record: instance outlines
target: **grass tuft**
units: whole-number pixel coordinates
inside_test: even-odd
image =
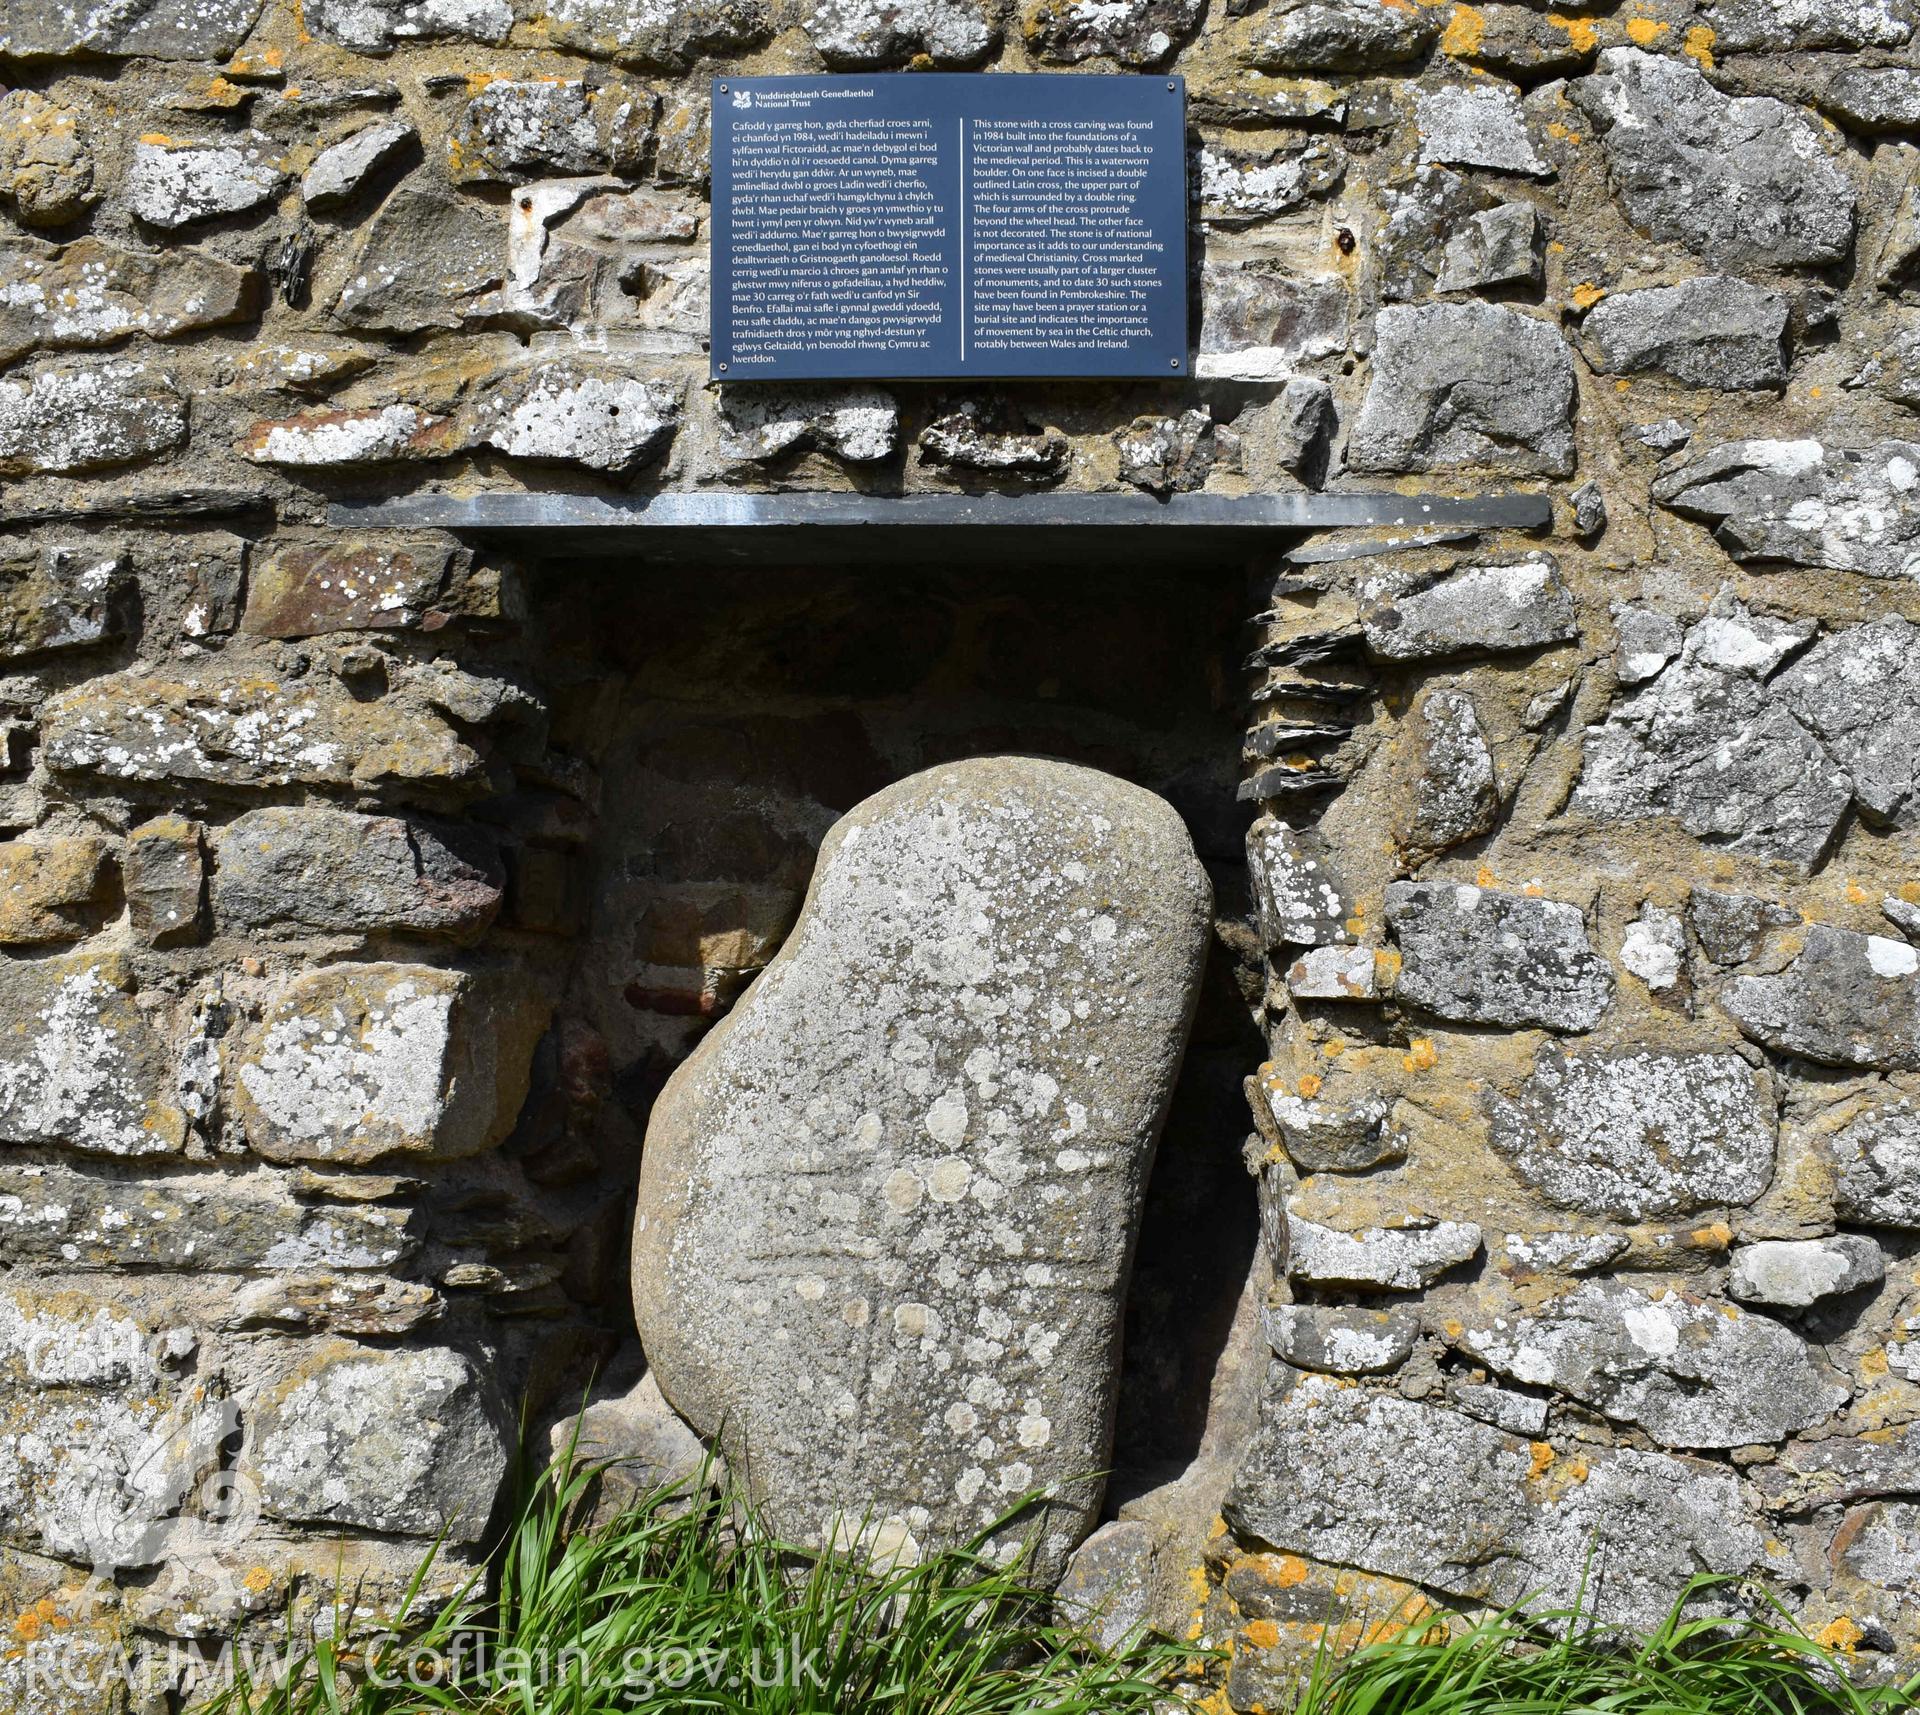
[[[1883,1715],[1920,1710],[1920,1675],[1902,1685],[1861,1686],[1849,1676],[1847,1664],[1798,1629],[1783,1608],[1763,1597],[1764,1613],[1725,1617],[1700,1614],[1701,1598],[1725,1597],[1732,1580],[1700,1578],[1688,1587],[1662,1624],[1650,1634],[1598,1624],[1586,1612],[1521,1606],[1454,1633],[1412,1627],[1391,1640],[1370,1644],[1337,1661],[1323,1655],[1316,1661],[1290,1715]]]
[[[392,1637],[358,1656],[337,1641],[354,1634],[353,1615],[336,1615],[333,1634],[282,1652],[278,1682],[233,1668],[231,1682],[192,1706],[197,1715],[641,1715],[660,1710],[685,1715],[934,1715],[1145,1715],[1166,1703],[1168,1682],[1194,1652],[1154,1639],[1116,1655],[1094,1649],[1082,1633],[1052,1624],[1048,1596],[986,1555],[989,1536],[911,1566],[798,1550],[760,1529],[734,1498],[714,1495],[703,1481],[651,1492],[614,1520],[578,1531],[598,1469],[566,1458],[540,1476],[498,1551],[491,1591],[471,1587],[445,1609],[409,1627],[403,1614]]]

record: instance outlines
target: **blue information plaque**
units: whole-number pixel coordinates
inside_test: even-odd
[[[1169,376],[1188,372],[1184,81],[1143,75],[903,74],[716,78],[712,94],[712,375],[730,381],[839,378]]]

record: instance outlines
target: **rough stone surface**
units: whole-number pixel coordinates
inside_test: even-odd
[[[1410,763],[1410,787],[1401,834],[1402,843],[1410,853],[1433,855],[1490,832],[1499,819],[1500,797],[1493,757],[1472,698],[1462,691],[1442,691],[1428,694],[1421,702]]]
[[[508,373],[490,384],[479,399],[460,414],[461,436],[468,444],[487,446],[513,457],[578,464],[595,471],[625,472],[656,458],[672,435],[681,410],[678,387],[615,370],[552,364]]]
[[[1846,68],[1837,73],[1824,91],[1820,104],[1850,128],[1871,134],[1920,130],[1920,71],[1897,66]]]
[[[1604,722],[1588,730],[1574,808],[1604,819],[1636,820],[1671,815],[1686,831],[1712,843],[1811,866],[1827,848],[1855,791],[1851,777],[1777,686],[1762,680],[1806,634],[1791,634],[1733,604],[1717,604],[1717,611],[1688,631],[1679,657],[1614,705]]]
[[[1271,1392],[1226,1504],[1228,1522],[1281,1549],[1407,1579],[1495,1606],[1533,1595],[1545,1605],[1569,1606],[1583,1590],[1630,1624],[1656,1626],[1687,1581],[1701,1573],[1735,1574],[1751,1570],[1764,1558],[1763,1534],[1730,1475],[1698,1463],[1633,1451],[1595,1450],[1584,1466],[1584,1482],[1559,1471],[1550,1447],[1544,1464],[1528,1442],[1457,1413],[1315,1377]]]
[[[1077,0],[1035,0],[1022,15],[1022,32],[1041,59],[1068,65],[1102,57],[1135,69],[1159,64],[1195,31],[1205,11],[1203,0],[1105,0],[1092,6]]]
[[[1857,201],[1838,146],[1809,115],[1769,96],[1733,97],[1718,92],[1692,64],[1628,47],[1615,47],[1603,54],[1601,73],[1574,82],[1571,95],[1600,132],[1615,193],[1635,227],[1656,239],[1677,241],[1714,265],[1731,270],[1835,263],[1846,258],[1853,241]]]
[[[919,443],[923,459],[932,464],[977,472],[1052,480],[1064,474],[1071,450],[1067,438],[1056,429],[1031,430],[1005,426],[971,402],[960,409],[934,420],[922,432]]]
[[[1575,466],[1573,441],[1574,371],[1570,352],[1551,325],[1495,304],[1452,303],[1385,307],[1376,320],[1372,376],[1346,445],[1349,465],[1362,471],[1413,472],[1481,465],[1510,474],[1567,475]]]
[[[1559,1206],[1631,1220],[1750,1203],[1766,1189],[1774,1169],[1773,1101],[1768,1079],[1737,1056],[1643,1052],[1632,1054],[1570,1054],[1550,1049],[1512,1099],[1494,1096],[1492,1139],[1527,1182]]]
[[[90,238],[60,247],[32,242],[0,245],[0,361],[8,362],[35,349],[91,348],[115,344],[139,333],[161,340],[242,320],[255,311],[259,279],[256,273],[189,250],[166,257],[124,250]]]
[[[693,1487],[704,1470],[712,1470],[707,1448],[665,1400],[651,1371],[626,1391],[593,1398],[582,1411],[555,1424],[548,1440],[552,1463],[570,1455],[575,1470],[589,1464],[601,1467],[596,1477],[592,1516],[596,1523],[610,1521],[643,1497],[669,1486]]]
[[[0,841],[0,944],[31,945],[76,941],[99,927],[106,904],[106,844],[95,836]]]
[[[1713,525],[1715,537],[1736,559],[1756,563],[1781,562],[1892,579],[1920,577],[1920,442],[1892,440],[1867,449],[1829,448],[1814,440],[1752,440],[1721,444],[1681,461],[1654,484],[1654,497],[1672,510]]]
[[[167,229],[250,212],[274,196],[286,179],[285,169],[267,152],[264,139],[234,144],[142,140],[135,143],[128,178],[128,197],[134,214],[153,227]]]
[[[179,815],[164,815],[130,830],[121,860],[122,882],[132,928],[150,945],[157,947],[189,943],[199,938],[204,912],[206,862],[202,827]]]
[[[1469,1222],[1429,1221],[1398,1227],[1370,1227],[1347,1233],[1290,1215],[1287,1221],[1288,1247],[1287,1271],[1293,1280],[1318,1286],[1338,1285],[1361,1290],[1417,1290],[1478,1255],[1481,1247],[1481,1228]]]
[[[1259,151],[1202,148],[1196,160],[1202,219],[1215,227],[1247,227],[1299,207],[1311,199],[1325,196],[1339,184],[1344,167],[1340,157],[1324,144],[1295,139],[1278,148]]]
[[[1365,605],[1362,628],[1368,648],[1378,658],[1395,661],[1466,654],[1497,653],[1534,649],[1576,638],[1580,632],[1573,602],[1553,560],[1538,556],[1507,565],[1459,567],[1430,584],[1406,590],[1386,590]]]
[[[1370,947],[1328,946],[1307,948],[1286,967],[1288,989],[1297,999],[1372,1000],[1379,998],[1375,952]]]
[[[1422,56],[1439,37],[1439,20],[1423,10],[1391,6],[1380,0],[1286,0],[1260,10],[1234,27],[1234,50],[1243,65],[1269,72],[1369,71]]]
[[[1264,815],[1249,827],[1246,843],[1248,867],[1266,946],[1338,944],[1352,939],[1346,925],[1352,914],[1346,893],[1333,875],[1324,845],[1312,832],[1298,832],[1279,819]]]
[[[446,1347],[394,1352],[338,1340],[325,1342],[260,1401],[253,1420],[262,1509],[275,1519],[348,1525],[378,1531],[472,1543],[484,1534],[507,1468],[508,1452],[501,1406],[470,1359]]]
[[[81,54],[179,61],[218,59],[232,53],[246,37],[261,12],[263,0],[160,0],[140,6],[117,5],[97,0],[33,0],[0,18],[0,55],[32,60]]]
[[[1774,389],[1785,385],[1789,304],[1784,294],[1734,278],[1715,274],[1680,285],[1619,293],[1603,299],[1582,322],[1582,338],[1597,369],[1603,374],[1659,373],[1688,385],[1723,391]]]
[[[336,321],[357,331],[408,334],[436,328],[456,328],[484,311],[487,298],[503,284],[507,263],[505,227],[482,204],[428,187],[404,184],[388,198],[362,235],[331,310]]]
[[[93,126],[83,110],[60,103],[33,89],[15,89],[0,95],[0,201],[9,204],[22,223],[30,227],[56,227],[78,218],[101,199],[95,181]]]
[[[1104,1524],[1073,1552],[1055,1593],[1055,1613],[1063,1622],[1081,1628],[1103,1649],[1118,1650],[1151,1623],[1150,1596],[1156,1561],[1165,1542],[1165,1530],[1146,1520],[1115,1519]]]
[[[453,38],[495,44],[505,39],[515,18],[509,0],[314,0],[307,14],[308,24],[320,38],[366,53],[383,54],[405,43]]]
[[[896,449],[899,433],[899,409],[891,395],[874,388],[804,387],[732,387],[722,390],[719,409],[723,433],[723,452],[729,459],[758,464],[801,451],[818,451],[849,463],[863,464],[888,459]]]
[[[1418,1317],[1407,1310],[1375,1310],[1347,1307],[1286,1305],[1267,1307],[1263,1312],[1263,1328],[1275,1355],[1298,1369],[1345,1375],[1374,1374],[1397,1369],[1410,1355],[1420,1332]]]
[[[396,698],[358,703],[338,680],[314,673],[291,681],[211,665],[178,678],[151,677],[135,672],[93,679],[53,699],[46,712],[44,754],[55,774],[125,781],[196,781],[228,786],[366,786],[405,781],[472,787],[484,780],[483,761],[437,709]]]
[[[38,369],[0,379],[0,474],[90,472],[138,462],[175,448],[187,435],[187,405],[171,378],[137,362],[117,361]]]
[[[1860,1235],[1839,1235],[1825,1239],[1800,1241],[1765,1241],[1742,1247],[1735,1253],[1728,1294],[1742,1303],[1787,1310],[1805,1309],[1825,1298],[1877,1285],[1886,1277],[1886,1259],[1877,1243]]]
[[[858,68],[895,65],[922,54],[938,65],[970,66],[985,57],[999,39],[998,25],[989,7],[974,0],[908,0],[904,3],[875,4],[872,0],[819,0],[805,21],[805,31],[824,61],[835,67]]]
[[[1492,892],[1476,886],[1446,882],[1399,883],[1386,889],[1386,914],[1403,958],[1395,993],[1401,1002],[1459,1021],[1580,1031],[1592,1029],[1608,1010],[1613,986],[1610,970],[1591,945],[1580,908],[1564,902]]]
[[[1688,916],[1695,933],[1708,957],[1722,966],[1737,965],[1754,956],[1769,930],[1799,923],[1799,915],[1757,897],[1696,887],[1690,894]]]
[[[1751,1038],[1779,1051],[1830,1064],[1901,1070],[1920,1070],[1920,950],[1905,942],[1815,923],[1808,927],[1801,951],[1779,974],[1736,977],[1723,993],[1723,1004]]]
[[[1877,822],[1908,828],[1920,823],[1920,629],[1898,615],[1890,615],[1822,639],[1777,678],[1775,688],[1802,722],[1817,735],[1852,778],[1854,801]]]
[[[469,940],[481,934],[497,913],[503,892],[498,857],[471,835],[444,832],[427,823],[311,806],[264,808],[247,812],[219,831],[211,903],[219,927],[254,934],[407,932]]]
[[[1900,48],[1912,39],[1916,22],[1909,0],[1734,0],[1715,0],[1704,12],[1718,52],[1728,53],[1798,51],[1824,49]]]
[[[0,559],[0,659],[17,659],[84,649],[124,636],[128,623],[129,571],[124,556],[81,546],[49,545],[30,557]]]
[[[416,140],[417,133],[408,121],[396,118],[370,124],[317,155],[301,178],[301,197],[308,208],[318,210],[332,209],[350,201],[383,165]]]
[[[1540,217],[1531,204],[1511,201],[1469,216],[1447,240],[1433,288],[1438,292],[1475,291],[1497,286],[1539,284],[1544,270],[1543,241]]]
[[[1218,463],[1230,466],[1237,462],[1238,437],[1216,424],[1210,413],[1194,409],[1177,418],[1143,416],[1115,437],[1122,479],[1153,494],[1189,492],[1202,488]]]
[[[553,0],[543,14],[556,44],[651,69],[679,70],[703,56],[734,52],[759,44],[771,32],[770,8],[758,0]]]
[[[1513,1381],[1555,1388],[1617,1420],[1635,1424],[1664,1447],[1713,1449],[1774,1442],[1828,1420],[1845,1401],[1848,1391],[1830,1380],[1803,1341],[1779,1323],[1660,1288],[1652,1296],[1630,1285],[1590,1280],[1533,1313],[1501,1317],[1461,1335],[1463,1349]]]
[[[1423,91],[1417,99],[1416,119],[1419,135],[1419,160],[1424,163],[1475,167],[1528,176],[1546,175],[1551,170],[1527,133],[1518,91],[1509,85],[1488,81]]]
[[[397,1156],[442,1160],[482,1153],[497,1145],[511,1128],[526,1094],[532,1050],[547,1018],[541,999],[464,973],[411,964],[325,966],[289,983],[235,1057],[233,1100],[251,1146],[265,1159],[358,1166]]]
[[[0,966],[0,1008],[22,1027],[0,1038],[0,1138],[11,1144],[56,1146],[91,1155],[129,1157],[178,1154],[185,1144],[188,1123],[167,1043],[138,1003],[133,977],[121,959],[74,954],[33,961],[12,961]]]
[[[1351,292],[1339,279],[1299,279],[1256,263],[1217,263],[1210,260],[1203,265],[1200,339],[1195,374],[1212,379],[1287,381],[1303,361],[1343,349],[1352,312]]]
[[[1840,1170],[1835,1205],[1843,1218],[1877,1226],[1920,1230],[1920,1108],[1910,1101],[1900,1101],[1871,1109],[1847,1125],[1834,1140],[1834,1153]]]
[[[828,835],[799,926],[757,984],[670,1083],[650,1122],[634,1241],[634,1297],[643,1341],[665,1393],[703,1433],[718,1433],[784,1528],[818,1542],[870,1518],[883,1546],[927,1548],[972,1532],[1033,1484],[1079,1477],[1105,1460],[1113,1355],[1133,1226],[1200,972],[1210,890],[1177,817],[1159,800],[1101,774],[1041,760],[981,759],[912,776],[853,811]],[[1093,1520],[1094,1490],[1075,1480],[1052,1506],[1039,1560],[1055,1570]],[[770,1125],[791,1139],[787,1151],[766,1153]]]

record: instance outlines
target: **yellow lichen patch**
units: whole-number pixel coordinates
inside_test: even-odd
[[[1275,1622],[1269,1619],[1256,1619],[1248,1623],[1242,1630],[1241,1635],[1250,1647],[1261,1650],[1271,1650],[1279,1645],[1280,1637],[1279,1628]]]
[[[1717,39],[1713,28],[1703,25],[1698,25],[1689,29],[1684,40],[1682,51],[1697,62],[1705,70],[1712,70],[1715,62],[1712,50]]]
[[[1484,888],[1495,887],[1499,885],[1499,879],[1496,873],[1489,867],[1483,864],[1476,869],[1475,885]]]
[[[1410,1043],[1409,1051],[1403,1058],[1404,1067],[1410,1071],[1430,1070],[1437,1062],[1438,1056],[1431,1041],[1425,1038],[1417,1038]]]
[[[1322,1044],[1320,1050],[1324,1057],[1331,1059],[1337,1059],[1347,1051],[1347,1046],[1344,1040],[1340,1038],[1333,1038]]]
[[[1846,884],[1846,897],[1849,903],[1857,905],[1864,905],[1872,903],[1872,895],[1857,882],[1849,879]]]
[[[1889,1359],[1884,1347],[1876,1346],[1862,1354],[1859,1365],[1860,1372],[1863,1377],[1870,1380],[1884,1379],[1889,1374]]]
[[[1464,1325],[1456,1319],[1449,1319],[1444,1325],[1444,1332],[1449,1340],[1457,1341],[1465,1334]]]
[[[1568,1462],[1563,1473],[1567,1481],[1574,1484],[1583,1484],[1590,1474],[1590,1466],[1584,1458],[1576,1457]]]
[[[1553,120],[1546,126],[1547,134],[1555,140],[1573,143],[1581,142],[1581,135],[1563,123]],[[1559,241],[1551,241],[1548,247],[1550,251],[1556,254],[1564,253],[1565,245]]]
[[[1725,1251],[1732,1245],[1733,1235],[1731,1228],[1724,1221],[1715,1221],[1692,1230],[1688,1236],[1690,1244],[1698,1248],[1715,1251]]]
[[[1530,1446],[1529,1481],[1537,1480],[1547,1472],[1555,1462],[1556,1454],[1552,1446],[1544,1442],[1532,1442]]]
[[[1625,26],[1630,40],[1636,45],[1644,48],[1652,46],[1671,28],[1667,23],[1642,16],[1635,16],[1628,19]]]
[[[1299,1092],[1302,1097],[1311,1099],[1317,1096],[1323,1086],[1323,1080],[1315,1074],[1308,1074],[1299,1079]]]
[[[1441,52],[1455,56],[1469,56],[1479,51],[1485,28],[1484,15],[1474,7],[1463,3],[1456,3],[1440,43]]]
[[[1398,978],[1402,965],[1402,955],[1395,949],[1383,948],[1375,950],[1374,959],[1376,980],[1381,984],[1390,986]]]
[[[1209,1540],[1218,1540],[1226,1535],[1228,1528],[1226,1522],[1222,1516],[1216,1515],[1209,1528],[1208,1535]],[[1204,1571],[1201,1575],[1204,1584]]]
[[[1346,921],[1345,926],[1347,932],[1357,936],[1365,932],[1366,923],[1363,915],[1356,915]]]
[[[1547,250],[1553,254],[1565,254],[1565,245],[1561,241],[1555,240],[1548,243]],[[1550,133],[1567,136],[1577,141],[1577,137],[1566,131],[1565,127],[1550,126],[1548,128]]]
[[[1841,1615],[1816,1634],[1817,1640],[1824,1648],[1848,1654],[1853,1654],[1866,1634],[1849,1616]]]
[[[1588,18],[1549,13],[1546,20],[1549,24],[1567,31],[1572,47],[1583,53],[1595,51],[1598,45],[1598,35],[1593,21]]]
[[[1581,282],[1574,286],[1570,295],[1575,307],[1583,311],[1589,309],[1607,295],[1606,289],[1590,282]]]
[[[1626,394],[1630,389],[1630,382],[1624,378],[1615,382],[1615,389],[1618,394]]]

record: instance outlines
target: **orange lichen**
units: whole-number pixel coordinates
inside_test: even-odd
[[[1588,309],[1608,295],[1606,289],[1590,282],[1582,282],[1574,286],[1570,295],[1575,307],[1583,311]]]
[[[1543,1442],[1530,1443],[1530,1462],[1527,1480],[1537,1480],[1555,1463],[1556,1452],[1550,1444]]]
[[[1409,1043],[1409,1051],[1402,1059],[1407,1071],[1428,1070],[1437,1063],[1438,1056],[1430,1039],[1418,1038]]]
[[[1865,1636],[1864,1630],[1848,1616],[1842,1614],[1816,1634],[1818,1642],[1827,1649],[1852,1654]]]
[[[1308,1074],[1299,1079],[1299,1092],[1302,1097],[1311,1099],[1317,1096],[1323,1086],[1323,1080],[1315,1074]]]
[[[1686,55],[1696,60],[1703,70],[1712,70],[1715,63],[1712,51],[1716,38],[1714,30],[1704,24],[1689,28],[1685,37],[1682,50]]]
[[[1652,46],[1670,27],[1667,23],[1642,16],[1633,16],[1626,21],[1626,30],[1630,40],[1636,45],[1644,48]]]
[[[1485,16],[1474,7],[1460,2],[1454,6],[1440,44],[1441,52],[1455,56],[1470,56],[1479,50],[1485,30]]]
[[[1278,1646],[1280,1639],[1279,1627],[1271,1619],[1256,1619],[1248,1623],[1243,1629],[1241,1634],[1250,1647],[1261,1650],[1269,1650]]]

